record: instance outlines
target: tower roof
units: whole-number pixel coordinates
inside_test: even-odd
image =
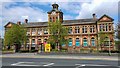
[[[52,5],[52,6],[56,6],[59,7],[59,5],[55,3],[53,4]]]

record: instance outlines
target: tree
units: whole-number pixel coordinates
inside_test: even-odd
[[[19,50],[21,46],[21,44],[25,43],[27,38],[26,33],[26,29],[21,25],[13,24],[15,25],[11,25],[13,26],[7,30],[5,34],[5,35],[4,39],[5,37],[4,44],[4,45],[10,47],[14,45],[15,45],[15,48],[16,52],[19,51]],[[10,49],[10,48],[9,47],[9,49]]]
[[[116,34],[116,38],[119,39],[115,41],[116,49],[119,50],[120,53],[120,22],[118,22],[116,26],[117,28],[115,30]]]
[[[48,27],[50,35],[49,40],[48,38],[48,42],[52,44],[54,46],[52,47],[57,46],[58,48],[59,51],[61,49],[61,45],[69,43],[66,41],[68,40],[64,38],[68,35],[68,28],[67,28],[60,23],[62,22],[57,21],[55,22],[50,22],[48,23]]]
[[[120,22],[118,22],[116,30],[117,34],[117,36],[116,36],[120,41]]]
[[[104,42],[108,39],[105,38],[108,38],[109,34],[105,33],[102,31],[98,33],[98,41],[99,45],[98,43],[99,47],[98,45],[97,50],[99,50],[99,49],[103,44],[104,46]]]

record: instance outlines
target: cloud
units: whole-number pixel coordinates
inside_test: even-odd
[[[74,17],[69,15],[63,15],[64,20],[70,20],[74,19]]]
[[[5,7],[3,10],[4,13],[2,15],[4,16],[3,19],[4,22],[9,21],[17,22],[18,21],[23,21],[21,22],[25,21],[23,19],[27,17],[28,19],[29,17],[29,21],[35,22],[39,20],[37,19],[41,19],[41,21],[46,21],[47,19],[47,12],[44,12],[44,11],[40,9],[38,10],[37,6],[36,9],[35,9],[31,7],[25,7],[15,6],[17,7],[6,9]]]
[[[79,15],[75,18],[79,19],[77,18],[91,18],[93,13],[94,13],[98,14],[96,15],[100,17],[101,15],[106,14],[112,16],[117,16],[118,14],[118,0],[114,1],[116,0],[110,0],[112,1],[106,0],[94,0],[90,3],[83,3],[81,6],[81,10],[80,8]]]

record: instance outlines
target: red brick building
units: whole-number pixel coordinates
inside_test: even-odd
[[[73,49],[74,45],[75,47],[75,49],[80,52],[81,49],[87,49],[91,48],[95,50],[99,49],[100,50],[108,50],[109,46],[108,44],[110,43],[110,47],[112,51],[113,50],[115,49],[114,46],[114,29],[113,24],[114,24],[113,20],[114,21],[111,17],[107,15],[103,15],[102,17],[98,18],[97,19],[95,14],[91,15],[91,18],[71,20],[63,20],[63,12],[58,9],[59,5],[57,4],[52,4],[52,10],[48,12],[48,22],[36,22],[28,22],[28,21],[26,18],[25,21],[24,25],[27,29],[27,34],[28,38],[27,45],[22,49],[30,49],[28,50],[34,49],[38,50],[38,42],[44,43],[44,41],[46,41],[49,37],[50,35],[47,28],[48,24],[49,21],[50,22],[56,22],[54,21],[59,20],[62,24],[63,25],[67,27],[70,27],[67,39],[69,39],[69,41],[68,45],[64,45],[63,47],[68,49],[69,50]],[[100,37],[99,35],[101,31],[103,33],[108,35],[104,38],[108,38],[110,40],[105,41],[101,46],[100,43]],[[5,29],[9,28],[13,23],[11,23],[9,22],[6,26],[5,24]],[[20,24],[19,22],[16,24]]]

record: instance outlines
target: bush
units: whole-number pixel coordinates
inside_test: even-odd
[[[110,50],[103,50],[98,52],[102,53],[108,53],[109,51]],[[115,50],[111,50],[113,51],[110,51],[112,53],[120,53],[120,51]]]
[[[6,49],[2,49],[2,51],[14,51],[14,49],[8,49],[10,50]]]
[[[21,50],[18,52],[23,53],[29,52],[29,50]]]

